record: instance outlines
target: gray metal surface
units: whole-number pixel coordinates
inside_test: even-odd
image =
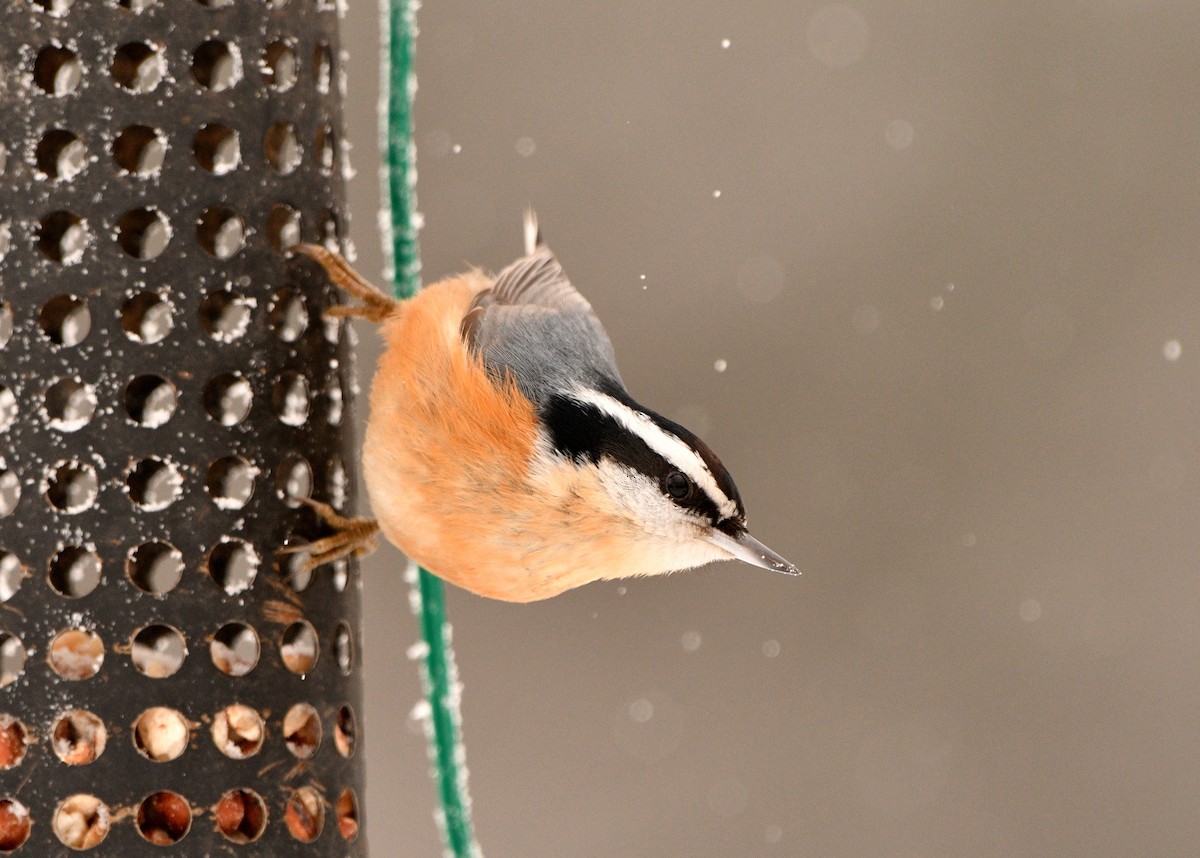
[[[95,795],[110,809],[110,830],[95,854],[165,854],[146,836],[178,841],[171,855],[364,855],[360,812],[337,800],[350,789],[361,808],[363,755],[338,733],[361,716],[359,575],[356,562],[298,577],[275,553],[284,540],[314,537],[318,523],[290,498],[306,494],[350,509],[355,497],[348,328],[322,323],[320,312],[334,298],[322,278],[287,261],[281,250],[298,239],[337,244],[344,225],[337,15],[332,3],[239,0],[199,2],[19,0],[0,9],[0,138],[5,154],[0,186],[0,593],[0,711],[24,725],[25,755],[0,772],[0,847],[31,855],[73,854],[51,823],[59,804],[76,793]],[[94,762],[70,766],[55,753],[55,720],[69,709],[93,712],[107,728],[107,746]],[[261,751],[243,760],[223,754],[210,731],[216,713],[235,702],[255,708],[266,725]],[[169,729],[138,734],[134,723],[151,706],[175,709],[189,725],[187,748],[175,759],[154,762],[145,752],[172,755]],[[311,843],[300,842],[315,829],[287,804],[305,787],[319,797],[325,820]],[[266,808],[265,825],[229,799],[217,815],[223,793],[253,790]],[[146,799],[164,789],[184,798],[193,818],[186,833],[172,832],[174,799]],[[303,717],[283,726],[295,704],[312,706],[320,726],[320,743]],[[55,635],[75,628],[98,635],[70,637],[52,653]],[[33,824],[21,846],[22,806]],[[70,752],[61,729],[57,749]]]

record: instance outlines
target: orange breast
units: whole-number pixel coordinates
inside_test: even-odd
[[[403,304],[381,327],[387,344],[374,380],[364,451],[365,478],[373,509],[385,535],[418,563],[454,583],[487,596],[521,600],[533,576],[521,570],[519,541],[511,538],[511,523],[528,513],[527,471],[538,433],[534,410],[513,385],[494,384],[480,361],[464,347],[458,328],[473,297],[491,284],[478,274],[469,274],[430,286]],[[498,524],[510,537],[495,538]]]

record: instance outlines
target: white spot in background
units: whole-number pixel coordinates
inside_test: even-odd
[[[721,48],[726,50],[730,48],[731,44],[731,40],[728,38],[723,38],[720,43]]]
[[[748,803],[748,791],[744,784],[739,780],[731,778],[717,782],[710,787],[707,797],[708,806],[721,817],[732,818],[744,812]]]
[[[767,255],[757,255],[744,260],[738,267],[736,278],[737,287],[740,293],[752,302],[762,304],[768,303],[778,297],[783,289],[785,277],[783,268],[777,260]]]
[[[650,701],[644,698],[640,698],[635,700],[629,705],[628,710],[630,719],[636,723],[643,724],[648,722],[653,718],[654,712],[654,706]]]
[[[964,547],[970,548],[975,546],[977,542],[977,538],[975,532],[968,532],[962,536],[962,543]]]
[[[941,296],[933,296],[930,300],[930,307],[933,312],[938,312],[944,308],[945,302],[944,298]]]
[[[626,595],[627,591],[627,586],[617,586],[616,592],[618,596],[622,596]]]
[[[452,154],[460,154],[463,148],[461,144],[456,143],[452,145],[451,150]]]
[[[861,13],[848,5],[836,4],[821,8],[810,18],[806,32],[809,49],[818,61],[831,68],[845,68],[857,62],[864,56],[869,40],[869,28]]]
[[[728,362],[724,359],[717,359],[714,363],[714,370],[719,373],[724,373],[728,367]]]
[[[955,288],[955,284],[951,282],[946,285],[945,290],[948,292],[952,292]]]
[[[764,832],[764,838],[765,842],[772,844],[781,842],[783,832],[781,827],[777,825],[768,825]]]
[[[717,189],[712,192],[712,196],[715,198],[720,198],[722,193],[719,189]]]
[[[897,151],[906,149],[911,145],[914,139],[914,129],[911,123],[902,119],[895,119],[888,122],[885,127],[884,136],[886,144]]]
[[[1042,614],[1042,606],[1038,600],[1030,598],[1022,602],[1019,609],[1019,614],[1022,620],[1026,622],[1033,622],[1039,620]]]
[[[685,724],[684,714],[679,706],[669,697],[651,691],[643,696],[621,704],[615,713],[612,735],[615,745],[631,758],[643,761],[655,761],[664,759],[677,749],[684,732]]]
[[[536,151],[536,143],[531,137],[523,136],[516,141],[515,148],[518,155],[526,158],[532,156]]]
[[[686,631],[681,637],[681,645],[685,652],[692,653],[696,652],[700,648],[702,641],[701,634],[697,631]]]
[[[853,328],[859,335],[868,335],[874,333],[880,327],[881,317],[877,308],[872,305],[866,304],[857,306],[852,313],[851,323]]]
[[[762,648],[763,655],[768,658],[776,658],[780,653],[781,647],[778,641],[774,639],[770,639],[763,643]]]
[[[1172,339],[1164,343],[1163,348],[1163,354],[1166,360],[1173,362],[1178,361],[1182,353],[1182,347],[1180,341]]]

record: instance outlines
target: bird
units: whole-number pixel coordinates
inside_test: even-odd
[[[332,305],[325,314],[334,318],[362,318],[378,324],[385,346],[372,382],[362,457],[364,479],[374,518],[344,516],[325,503],[307,500],[332,534],[282,550],[306,553],[308,569],[348,555],[362,556],[376,549],[380,533],[412,560],[447,581],[480,596],[511,602],[537,602],[594,581],[663,574],[731,558],[781,573],[799,575],[798,568],[749,534],[742,497],[727,469],[704,441],[682,426],[633,400],[618,371],[613,346],[593,307],[572,284],[542,238],[534,211],[525,211],[525,254],[493,277],[476,268],[427,286],[408,299],[394,299],[368,282],[339,254],[315,243],[296,245],[295,254],[318,264],[332,283],[361,303]]]

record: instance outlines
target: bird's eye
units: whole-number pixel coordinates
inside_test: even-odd
[[[667,492],[673,499],[680,500],[686,497],[691,491],[693,485],[691,480],[683,473],[676,471],[670,473],[666,478],[664,484]]]

